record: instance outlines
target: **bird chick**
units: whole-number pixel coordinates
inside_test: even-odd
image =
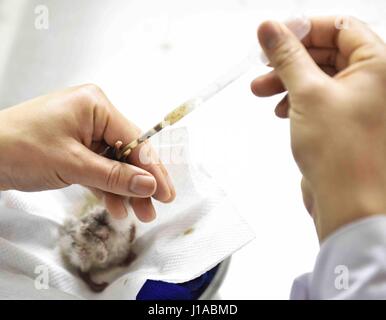
[[[126,219],[116,220],[110,215],[102,205],[96,205],[87,208],[81,217],[73,216],[65,221],[61,231],[61,236],[59,242],[59,247],[63,257],[68,263],[78,269],[80,276],[89,286],[94,292],[102,292],[109,283],[95,283],[92,279],[90,275],[92,271],[101,270],[116,266],[129,264],[134,258],[132,251],[132,245],[135,239],[136,228],[133,220],[129,215]]]

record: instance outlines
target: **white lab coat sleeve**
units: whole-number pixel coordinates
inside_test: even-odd
[[[386,215],[379,215],[364,219],[342,227],[330,236],[321,244],[320,251],[317,257],[313,272],[301,276],[294,281],[291,292],[290,299],[386,299]]]

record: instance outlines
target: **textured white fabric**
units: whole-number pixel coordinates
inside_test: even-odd
[[[97,299],[134,299],[142,286],[147,279],[162,280],[175,283],[188,281],[201,275],[231,255],[254,238],[254,234],[246,223],[239,216],[221,189],[216,186],[203,170],[195,167],[188,162],[186,138],[180,145],[164,146],[160,151],[169,154],[178,151],[180,164],[166,164],[177,189],[177,199],[171,204],[154,203],[159,217],[155,222],[146,225],[138,222],[138,238],[133,248],[138,257],[129,267],[120,267],[108,272],[102,272],[96,275],[97,280],[107,280],[110,284],[103,292],[98,294],[91,292],[81,279],[63,263],[57,245],[59,227],[67,215],[72,213],[82,205],[86,190],[79,186],[73,186],[61,190],[29,193],[10,191],[1,193],[0,217],[0,298],[26,298],[49,299],[74,298]],[[35,289],[35,280],[39,273],[39,266],[47,266],[49,271],[49,289]]]
[[[386,215],[380,215],[368,218],[343,227],[328,238],[323,242],[312,273],[305,274],[295,280],[291,292],[290,299],[386,299]]]

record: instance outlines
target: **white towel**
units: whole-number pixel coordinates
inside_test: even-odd
[[[93,293],[78,276],[65,267],[57,246],[59,227],[67,216],[75,211],[84,202],[86,189],[79,186],[72,186],[61,190],[27,193],[16,191],[9,191],[1,193],[0,212],[0,298],[45,299],[135,299],[137,294],[147,279],[179,283],[191,280],[206,272],[231,255],[254,238],[253,232],[239,215],[222,190],[216,186],[204,170],[190,163],[188,153],[187,131],[183,129],[172,130],[180,137],[177,145],[169,141],[158,149],[160,154],[178,161],[167,161],[166,165],[177,189],[177,199],[171,204],[154,203],[159,217],[150,224],[138,224],[138,237],[133,248],[138,258],[129,266],[118,268],[98,274],[96,279],[107,279],[110,284],[102,293]]]

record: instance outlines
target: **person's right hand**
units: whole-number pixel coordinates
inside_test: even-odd
[[[259,40],[275,71],[254,80],[251,87],[253,92],[259,96],[271,96],[288,90],[288,95],[276,106],[276,115],[290,118],[292,151],[295,159],[303,175],[303,192],[306,204],[314,219],[320,241],[338,228],[355,220],[375,214],[386,213],[386,47],[383,41],[363,23],[353,18],[346,19],[343,29],[336,27],[342,25],[338,19],[333,17],[312,19],[312,30],[302,43],[282,24],[274,22],[264,22],[258,30]]]
[[[14,189],[24,191],[35,191],[62,188],[72,184],[80,184],[89,188],[102,198],[109,212],[116,218],[127,217],[127,202],[129,201],[137,217],[144,222],[153,220],[156,214],[150,197],[166,203],[174,200],[176,194],[173,184],[165,168],[149,143],[145,143],[135,148],[128,158],[128,164],[114,161],[100,155],[107,146],[113,146],[119,140],[126,144],[139,137],[142,132],[116,109],[99,87],[90,84],[69,88],[30,100],[0,112],[0,190]]]

